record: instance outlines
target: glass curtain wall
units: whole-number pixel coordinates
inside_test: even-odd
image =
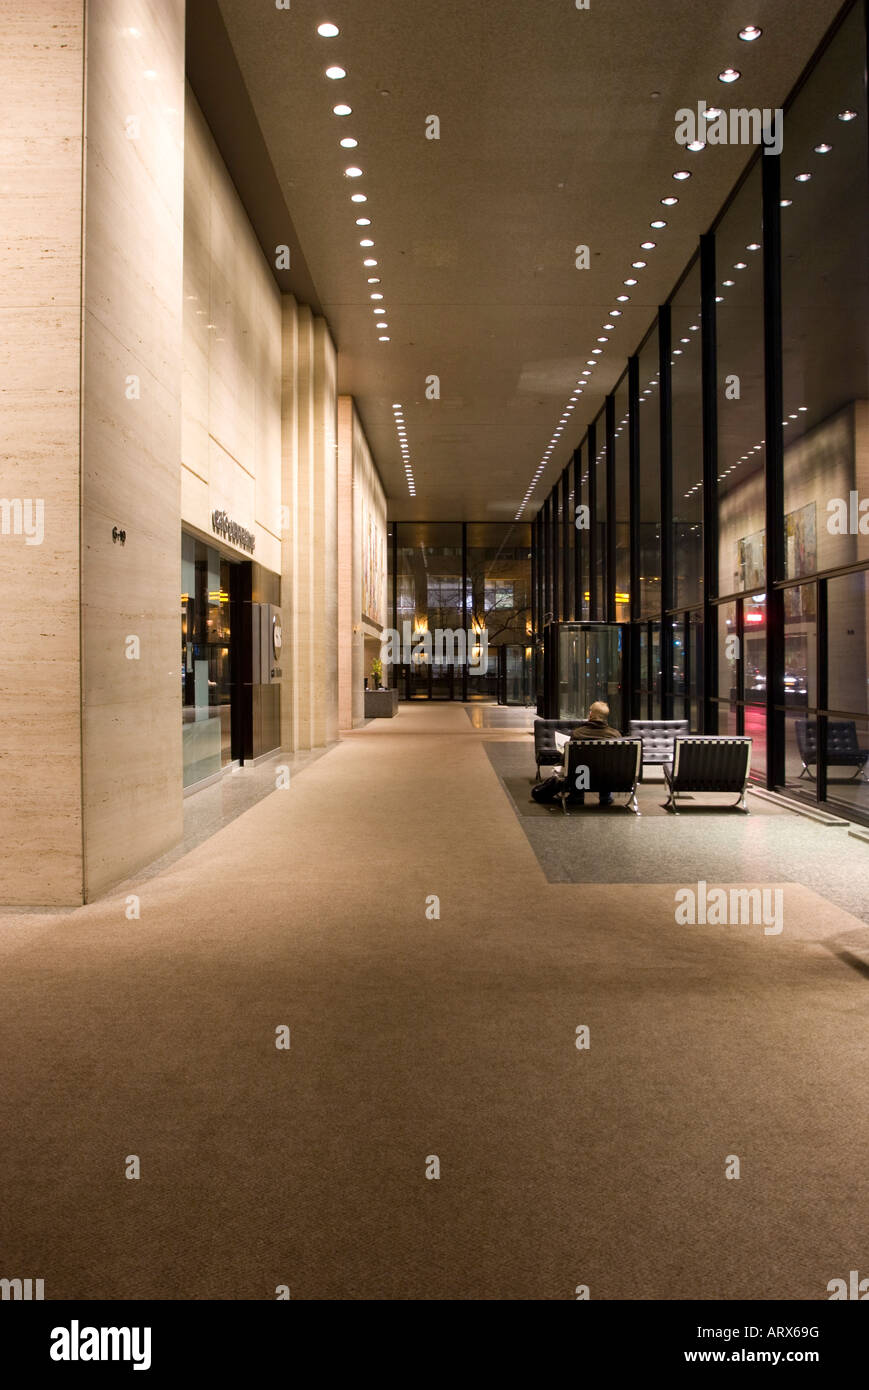
[[[606,469],[604,413],[594,421],[594,447],[583,446],[580,501],[593,505],[594,544],[581,543],[583,563],[593,551],[592,575],[584,568],[582,618],[604,618],[609,607],[621,617],[633,558],[639,587],[633,606],[631,709],[641,717],[688,716],[694,729],[751,735],[753,776],[869,821],[869,257],[869,115],[866,97],[866,5],[858,2],[841,16],[785,108],[782,156],[751,152],[742,178],[669,302],[671,413],[662,432],[659,326],[656,321],[637,352],[638,405],[631,426],[638,441],[635,535],[625,521],[627,457],[623,453],[627,390],[623,381],[615,390],[614,515],[609,529],[616,551],[613,594],[606,593]],[[671,474],[663,481],[674,502],[662,532],[661,439],[672,442]],[[672,551],[673,607],[662,615],[662,570]],[[711,317],[713,299],[717,337],[704,358],[702,310]],[[776,533],[767,537],[770,485],[774,488]],[[662,618],[666,651],[672,646],[672,667],[661,672]],[[782,419],[767,423],[781,391]],[[703,420],[717,419],[715,437],[705,437]],[[715,497],[704,504],[705,483],[715,483]],[[715,671],[716,687],[704,693],[704,679]],[[774,286],[781,275],[781,320]]]
[[[230,586],[231,563],[215,549],[186,533],[182,533],[181,654],[183,776],[183,787],[188,788],[213,777],[232,761],[232,739],[231,718],[232,696]]]
[[[614,523],[616,592],[615,597],[615,617],[618,622],[627,622],[630,618],[630,498],[629,475],[629,402],[627,372],[622,377],[614,393],[615,419],[615,514]]]

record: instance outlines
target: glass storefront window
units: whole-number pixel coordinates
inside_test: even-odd
[[[183,782],[186,788],[213,776],[232,761],[231,743],[230,562],[222,558],[218,551],[193,537],[182,533],[181,655],[182,707]]]
[[[869,571],[861,571],[830,579],[827,586],[828,622],[828,706],[831,711],[863,715],[869,714],[869,663],[866,658],[869,645]]]
[[[592,520],[595,527],[596,543],[596,561],[593,590],[595,603],[593,617],[599,621],[605,620],[606,616],[607,497],[606,438],[605,411],[601,411],[597,419],[595,428],[596,454],[594,462],[596,486],[596,515]]]

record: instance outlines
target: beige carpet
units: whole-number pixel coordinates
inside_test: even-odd
[[[4,1061],[0,1139],[0,1277],[43,1277],[48,1298],[270,1299],[284,1283],[295,1299],[570,1299],[586,1283],[593,1299],[819,1298],[853,1267],[869,1275],[866,1156],[869,1151],[869,980],[834,953],[868,954],[869,928],[806,888],[785,885],[785,932],[767,938],[759,927],[676,926],[679,822],[673,822],[673,886],[547,884],[483,746],[489,738],[531,741],[525,733],[474,730],[461,707],[412,706],[359,732],[164,873],[73,913],[0,913],[0,1044]],[[127,893],[141,894],[141,920],[124,917]],[[290,1051],[275,1049],[275,1028],[290,1025]],[[591,1026],[591,1050],[576,1050],[575,1029]],[[124,1178],[127,1155],[140,1157],[140,1180]],[[426,919],[427,896],[440,897],[440,921]],[[439,1156],[441,1179],[426,1180],[427,1156]],[[725,1179],[725,1161],[740,1156],[740,1180]]]

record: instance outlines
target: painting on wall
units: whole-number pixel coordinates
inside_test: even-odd
[[[765,582],[765,532],[763,530],[738,540],[738,587],[743,590],[752,590],[763,589]]]
[[[362,617],[379,626],[383,626],[384,548],[383,532],[377,517],[366,502],[363,498],[362,510]]]
[[[785,515],[786,573],[788,577],[795,578],[814,573],[817,567],[816,503],[813,501],[798,509]]]

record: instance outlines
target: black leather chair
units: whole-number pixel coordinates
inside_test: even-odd
[[[555,732],[570,735],[580,722],[579,717],[568,720],[553,720],[535,719],[534,726],[535,755],[537,766],[537,776],[536,780],[540,780],[540,771],[542,766],[550,766],[561,765],[563,761],[563,752],[558,749],[555,739]]]
[[[854,769],[852,781],[865,776],[865,769],[869,754],[869,750],[859,748],[855,721],[840,721],[827,720],[827,767],[850,767]],[[817,720],[797,719],[795,723],[795,732],[799,751],[803,766],[800,777],[808,775],[811,780],[816,780],[811,768],[817,766],[818,750]]]
[[[690,728],[688,719],[674,720],[635,720],[631,719],[629,727],[630,736],[639,735],[643,743],[643,764],[656,765],[672,763],[674,754],[673,748],[674,738],[680,734],[688,734]]]
[[[752,738],[748,737],[704,736],[677,736],[674,742],[674,756],[672,765],[665,765],[664,774],[668,789],[666,808],[678,814],[678,793],[699,792],[717,792],[738,794],[737,806],[747,814],[746,792],[750,768]]]
[[[642,740],[634,737],[621,739],[600,739],[572,740],[568,746],[568,761],[564,789],[557,798],[561,803],[564,813],[568,814],[568,805],[579,801],[585,792],[597,793],[628,794],[629,800],[625,807],[640,815],[635,792],[642,762]],[[577,787],[577,780],[582,770],[581,787]]]

